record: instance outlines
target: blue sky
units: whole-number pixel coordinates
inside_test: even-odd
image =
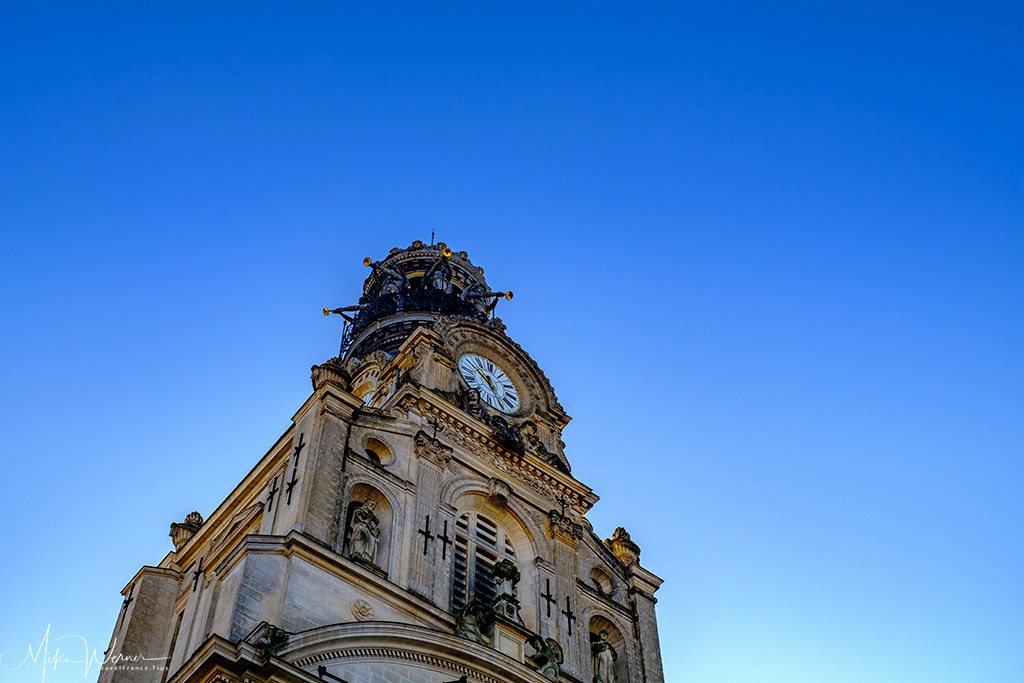
[[[2,3],[0,9],[0,385],[4,464],[1,651],[73,635],[102,653],[117,617],[121,589],[142,564],[157,564],[171,547],[166,528],[195,508],[207,516],[275,440],[310,390],[308,368],[336,353],[341,329],[319,309],[354,304],[365,272],[360,260],[435,235],[484,267],[490,284],[517,294],[498,309],[511,335],[541,363],[573,421],[563,434],[574,474],[603,497],[589,517],[602,537],[624,524],[643,549],[642,563],[666,579],[658,607],[667,680],[682,683],[919,683],[1014,682],[1024,679],[1024,54],[1024,11],[1014,3],[384,3]],[[46,671],[49,682],[83,679],[82,665],[61,664]],[[28,664],[0,679],[40,683],[43,668]]]

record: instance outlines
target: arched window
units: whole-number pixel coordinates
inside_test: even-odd
[[[474,599],[490,606],[495,596],[493,566],[505,558],[516,563],[515,552],[503,529],[491,520],[475,512],[467,512],[460,516],[456,523],[452,599],[452,613],[458,612]]]

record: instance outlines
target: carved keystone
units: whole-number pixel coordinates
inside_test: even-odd
[[[500,479],[494,478],[490,478],[488,482],[488,500],[491,504],[500,509],[506,507],[508,500],[512,495],[512,490],[510,485]]]

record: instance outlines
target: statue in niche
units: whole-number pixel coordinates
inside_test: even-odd
[[[446,293],[451,293],[452,289],[451,279],[452,275],[451,268],[446,257],[440,255],[433,263],[423,277],[422,282],[423,287],[435,291]]]
[[[560,665],[565,657],[559,643],[552,638],[541,639],[542,637],[534,634],[527,639],[528,644],[536,650],[534,654],[527,656],[528,661],[535,666],[540,674],[552,681],[559,681]]]
[[[613,647],[608,641],[608,630],[602,629],[599,635],[592,642],[591,647],[593,671],[594,672],[593,683],[616,683],[615,662],[617,655]]]
[[[397,294],[408,287],[408,279],[403,271],[399,267],[394,268],[384,265],[379,262],[374,262],[370,264],[377,278],[379,285],[379,296],[384,296],[392,294]]]
[[[374,513],[377,503],[375,499],[369,498],[362,501],[361,505],[354,509],[348,538],[350,558],[374,564],[380,530],[379,525],[379,520]]]
[[[463,608],[456,616],[456,635],[463,638],[485,645],[489,644],[489,639],[483,634],[482,630],[490,620],[490,610],[484,605],[476,601],[472,601]]]

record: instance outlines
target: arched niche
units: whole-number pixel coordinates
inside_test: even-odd
[[[496,545],[498,559],[510,559],[515,563],[521,575],[516,593],[520,603],[520,617],[527,626],[534,629],[539,627],[536,601],[537,571],[534,560],[538,555],[536,544],[526,524],[509,506],[498,507],[490,502],[485,489],[465,491],[454,500],[456,527],[456,541],[461,534],[467,546],[472,547],[483,537],[493,537],[499,541]],[[457,550],[452,554],[453,572],[453,581],[459,581],[456,569],[458,562]],[[474,560],[466,557],[467,565]],[[455,593],[453,584],[453,605]],[[486,520],[486,524],[481,524],[481,520]]]
[[[606,597],[611,597],[614,592],[614,581],[609,573],[603,568],[598,566],[594,566],[591,571],[589,576],[591,584],[597,592]]]
[[[376,568],[388,574],[392,553],[394,511],[386,496],[378,489],[367,483],[355,483],[352,488],[345,511],[345,520],[343,536],[341,540],[342,554],[359,563],[371,568]],[[366,548],[365,538],[368,531],[372,534],[374,528],[377,532],[371,560],[365,556]],[[372,502],[371,518],[366,513],[368,500]],[[374,527],[373,523],[373,517],[377,519]]]
[[[588,626],[590,654],[590,674],[588,679],[596,683],[629,683],[629,672],[627,644],[622,632],[610,619],[598,614],[590,617]],[[615,674],[613,678],[608,678],[608,665]]]
[[[363,454],[374,463],[386,467],[393,463],[395,458],[394,451],[390,445],[375,436],[368,436],[364,439],[363,446]]]

